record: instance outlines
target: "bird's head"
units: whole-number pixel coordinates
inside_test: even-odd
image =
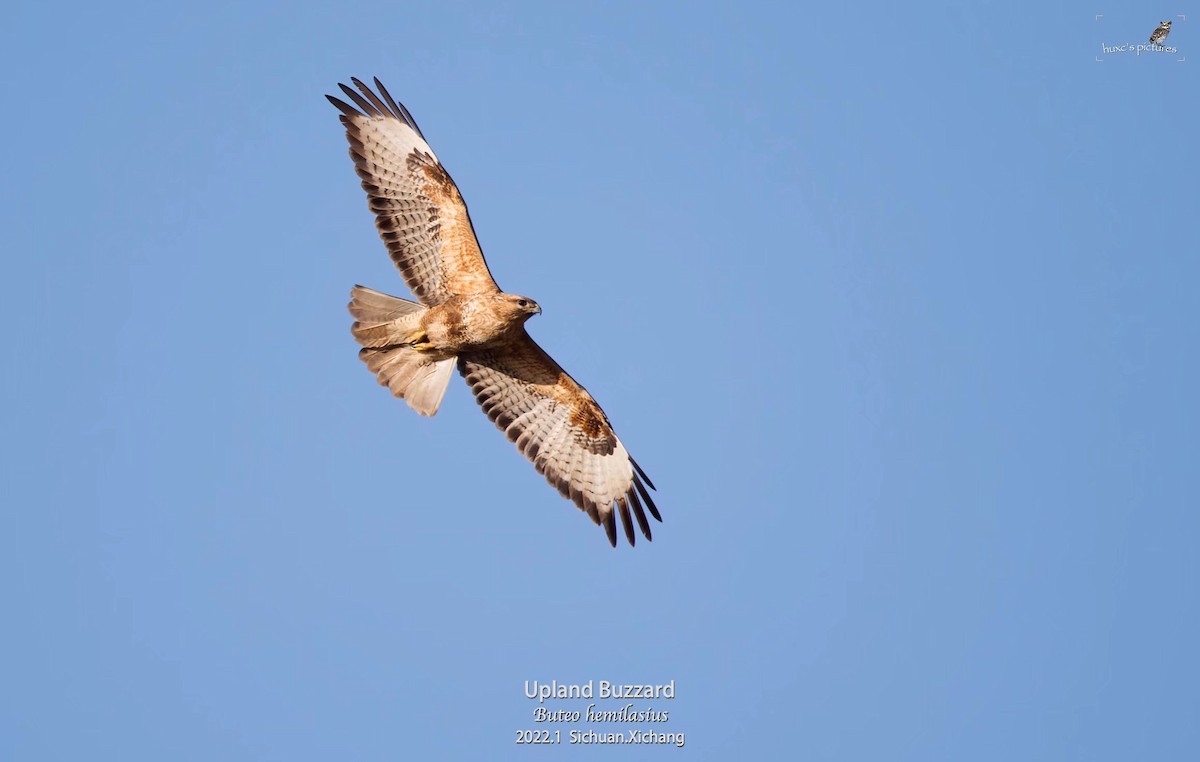
[[[528,297],[515,294],[500,294],[499,298],[503,304],[503,310],[512,319],[522,322],[537,314],[541,314],[541,307],[533,300]]]

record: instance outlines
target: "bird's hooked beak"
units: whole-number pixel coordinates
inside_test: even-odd
[[[542,309],[539,304],[535,304],[535,310],[533,314],[538,315],[542,314]]]

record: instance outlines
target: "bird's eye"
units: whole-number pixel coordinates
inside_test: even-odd
[[[528,306],[528,302],[524,299],[519,299],[518,302],[519,306],[524,307]]]

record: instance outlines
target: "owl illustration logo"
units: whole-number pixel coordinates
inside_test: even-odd
[[[1153,44],[1163,44],[1163,43],[1169,34],[1172,22],[1170,21],[1162,21],[1158,27],[1153,31],[1148,41]]]

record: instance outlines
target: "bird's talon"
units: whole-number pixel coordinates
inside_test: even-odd
[[[404,339],[403,343],[418,351],[424,351],[432,348],[427,335],[424,331],[419,331],[411,334]]]

